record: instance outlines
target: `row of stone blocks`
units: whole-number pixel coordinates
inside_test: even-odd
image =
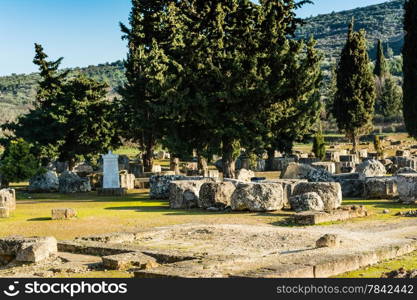
[[[350,174],[344,174],[336,177],[341,184],[344,197],[363,197],[367,199],[394,199],[399,198],[400,201],[404,203],[411,203],[417,201],[417,173],[409,174],[399,174],[395,176],[368,177],[364,178],[360,178],[358,173],[352,173]]]
[[[12,261],[23,262],[38,262],[48,258],[52,255],[57,254],[57,240],[53,237],[34,237],[30,238],[14,237],[10,237],[8,238],[0,239],[0,264],[7,264]]]
[[[342,193],[340,183],[331,182],[311,183],[304,180],[275,180],[259,182],[244,182],[233,180],[227,180],[220,182],[202,180],[196,181],[192,181],[175,181],[170,183],[170,198],[169,196],[170,207],[174,209],[184,209],[199,208],[213,210],[219,210],[229,207],[234,211],[249,211],[258,212],[277,211],[286,208],[297,209],[298,203],[297,197],[308,194],[314,194],[322,204],[319,207],[320,210],[332,210],[337,208],[341,205],[342,199]]]
[[[4,189],[0,190],[0,218],[7,218],[9,217],[11,212],[13,212],[16,208],[16,194],[14,189]]]

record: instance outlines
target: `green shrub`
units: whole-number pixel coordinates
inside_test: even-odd
[[[29,179],[38,173],[42,171],[39,166],[39,163],[35,157],[31,152],[31,145],[22,139],[18,139],[16,140],[12,140],[7,147],[0,162],[0,170],[2,185],[8,187],[11,182],[19,182],[24,181]]]

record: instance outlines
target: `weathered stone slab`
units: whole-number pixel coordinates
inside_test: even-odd
[[[370,177],[365,179],[365,184],[364,197],[368,199],[390,199],[398,197],[398,192],[397,181],[395,177]]]
[[[125,156],[120,156],[109,151],[109,153],[105,155],[102,155],[103,165],[103,188],[120,188],[119,168],[121,167],[122,170],[129,167],[129,158]]]
[[[304,179],[274,179],[272,180],[266,180],[261,182],[266,183],[278,183],[282,184],[284,195],[283,193],[284,201],[284,208],[289,208],[291,207],[289,199],[292,197],[294,189],[297,184],[302,183],[302,182],[307,183],[308,181]]]
[[[332,234],[326,234],[318,240],[317,239],[316,246],[318,248],[332,248],[339,247],[341,243],[341,241],[340,236]]]
[[[274,211],[281,210],[284,206],[283,189],[282,184],[272,183],[242,183],[238,184],[232,196],[231,203],[232,210],[239,211],[250,211],[259,212]]]
[[[52,209],[51,213],[52,217],[52,220],[69,220],[77,217],[77,213],[74,209],[70,208],[54,208],[56,209]]]
[[[145,269],[145,270],[154,268],[159,266],[155,258],[144,254],[140,252],[128,252],[130,253],[125,253],[102,257],[103,266],[107,269],[114,270],[126,270],[133,267],[139,269]]]
[[[57,242],[55,238],[51,237],[39,237],[29,238],[12,237],[8,238],[0,239],[0,255],[11,256],[15,258],[19,262],[38,262],[43,260],[57,253]]]
[[[252,181],[250,180],[255,177],[255,173],[253,171],[245,169],[241,169],[236,172],[236,180],[248,182]]]
[[[197,208],[199,203],[199,198],[200,190],[201,186],[209,180],[209,179],[205,180],[179,181],[174,181],[170,183],[169,187],[170,191],[169,198],[170,208],[175,209],[184,209]]]
[[[326,161],[335,162],[340,162],[340,152],[336,151],[327,151],[326,154]]]
[[[135,188],[135,175],[127,173],[121,173],[120,176],[120,187],[129,190],[131,190]]]
[[[285,170],[281,175],[281,179],[305,179],[311,182],[330,182],[334,181],[332,175],[326,171],[322,169],[316,169],[309,165],[303,164],[294,163],[290,163]]]
[[[201,208],[206,209],[211,207],[222,208],[226,207],[231,206],[231,198],[236,188],[234,184],[230,182],[207,182],[202,185],[199,193],[198,206]]]
[[[90,182],[88,178],[82,178],[80,177],[76,174],[72,172],[66,171],[59,176],[59,192],[62,193],[80,193],[89,192],[91,191],[91,187]]]
[[[336,172],[336,167],[335,163],[331,162],[315,162],[317,163],[313,163],[312,166],[317,169],[323,169],[329,173],[331,174],[335,174]]]
[[[297,214],[293,217],[295,222],[300,225],[315,225],[323,223],[331,222],[342,221],[348,220],[354,218],[359,218],[368,216],[369,214],[364,207],[344,207],[338,210],[334,210],[327,212],[311,212],[313,211],[306,212],[302,212]]]
[[[10,212],[15,210],[16,208],[16,194],[14,189],[1,189],[0,192],[0,207],[4,207],[8,209]]]
[[[301,195],[307,193],[314,192],[318,194],[322,198],[324,205],[324,210],[332,210],[336,209],[340,207],[342,203],[342,195],[341,184],[334,182],[315,182],[313,183],[300,183],[296,185],[293,194],[293,196]]]
[[[172,181],[185,181],[183,180],[192,181],[196,181],[207,180],[207,178],[196,176],[198,177],[189,177],[181,175],[155,175],[150,177],[149,181],[150,187],[150,197],[153,199],[169,199],[170,195],[170,188],[169,186]]]
[[[359,179],[359,174],[357,173],[346,173],[344,174],[340,174],[334,175],[335,180],[341,184],[343,197],[362,197],[364,193],[365,183],[364,179]]]
[[[149,178],[136,178],[135,181],[135,188],[138,189],[146,189],[150,187],[150,182]]]
[[[356,170],[359,174],[360,178],[373,177],[378,177],[385,176],[387,172],[383,164],[380,162],[376,160],[367,160],[357,166]]]
[[[414,203],[417,199],[417,174],[399,174],[396,176],[397,178],[398,193],[399,195],[400,201],[406,203]]]
[[[59,188],[59,181],[57,173],[53,171],[47,171],[46,173],[42,174],[40,174],[30,179],[28,188],[29,192],[34,193],[50,193],[57,192]]]
[[[0,207],[0,218],[9,218],[10,216],[10,211],[8,207]]]
[[[310,192],[312,193],[307,193],[296,196],[291,197],[290,200],[291,207],[294,211],[298,212],[305,211],[323,211],[324,209],[324,205],[323,201],[320,196],[316,193],[314,192]]]

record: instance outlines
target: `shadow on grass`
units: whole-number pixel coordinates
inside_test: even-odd
[[[50,221],[53,219],[50,217],[44,217],[42,218],[36,218],[28,219],[27,221],[33,222],[38,221]]]
[[[407,209],[416,209],[417,205],[415,204],[406,204],[398,202],[399,201],[395,199],[391,200],[380,199],[382,200],[373,200],[353,199],[347,199],[343,201],[343,205],[356,205],[371,206],[375,208],[388,209],[400,209],[398,210]]]
[[[67,202],[81,203],[86,202],[96,202],[100,203],[119,202],[131,202],[146,201],[150,200],[147,192],[132,193],[122,197],[106,196],[98,196],[96,192],[84,193],[70,194],[48,193],[31,194],[27,193],[17,192],[17,201],[23,202],[24,201],[28,204],[44,203]]]

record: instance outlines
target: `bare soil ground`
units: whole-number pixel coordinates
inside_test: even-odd
[[[140,251],[144,253],[169,253],[174,256],[190,257],[193,259],[164,264],[152,270],[139,271],[141,277],[165,277],[170,276],[193,277],[323,277],[332,276],[366,266],[368,258],[369,264],[378,262],[375,255],[394,252],[394,255],[402,255],[412,251],[417,247],[417,219],[399,219],[398,220],[382,221],[365,221],[361,222],[308,227],[279,227],[271,225],[208,224],[186,224],[161,227],[135,233],[135,240],[117,243],[98,243],[104,247],[111,247],[125,248],[129,251]],[[104,271],[100,256],[60,253],[57,257],[35,265],[17,266],[0,269],[0,277],[55,277],[59,276],[84,277],[91,272]],[[315,241],[325,234],[336,234],[341,237],[342,245],[336,248],[316,248]],[[135,269],[130,269],[120,276],[130,276]],[[87,238],[83,244],[87,245],[96,238]],[[358,258],[362,261],[362,265],[358,265]],[[344,266],[342,269],[339,262],[343,262]]]

